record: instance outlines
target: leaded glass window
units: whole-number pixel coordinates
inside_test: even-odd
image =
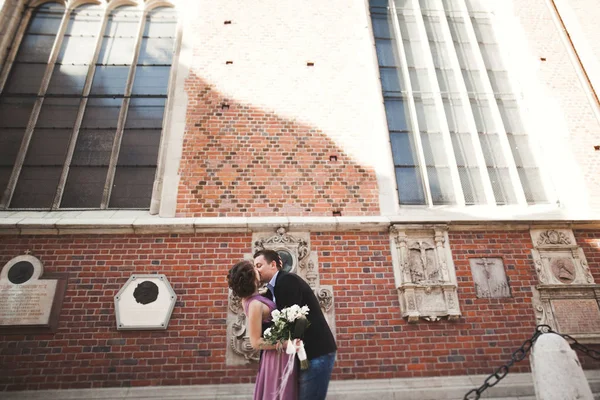
[[[518,85],[511,80],[504,64],[494,28],[495,15],[489,9],[490,0],[370,0],[370,8],[400,204],[405,205],[495,205],[548,203],[548,198],[534,155],[533,146],[523,122]]]
[[[105,5],[84,4],[70,10],[59,3],[49,2],[27,10],[22,23],[27,26],[10,54],[0,77],[0,187],[3,191],[0,208],[23,209],[74,209],[149,208],[155,176],[175,44],[177,20],[175,10],[170,7],[145,8],[126,4],[106,11]]]

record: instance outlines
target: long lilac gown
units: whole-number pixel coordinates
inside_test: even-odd
[[[296,400],[298,388],[297,371],[298,365],[295,361],[293,370],[281,395],[279,397],[277,394],[284,371],[290,357],[295,357],[295,355],[287,355],[283,350],[281,353],[275,350],[263,350],[261,358],[254,393],[254,400]],[[271,300],[260,295],[254,295],[247,299],[244,307],[246,315],[248,315],[248,307],[252,301],[259,301],[268,306],[270,311],[276,309],[275,303]],[[262,322],[268,322],[272,319],[270,316]]]

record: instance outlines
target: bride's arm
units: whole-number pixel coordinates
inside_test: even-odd
[[[268,343],[266,343],[262,337],[262,328],[263,312],[268,310],[267,306],[259,301],[252,301],[248,308],[248,322],[247,327],[251,346],[256,350],[269,350],[281,348],[281,344],[272,345]]]

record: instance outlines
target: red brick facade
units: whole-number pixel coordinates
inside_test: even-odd
[[[184,103],[181,120],[167,122],[172,147],[165,147],[173,174],[164,179],[173,191],[153,200],[163,206],[172,194],[171,218],[149,217],[134,227],[135,216],[127,215],[110,226],[111,215],[77,220],[75,236],[47,222],[64,214],[32,211],[30,222],[10,221],[11,210],[0,212],[0,267],[28,250],[42,261],[45,274],[68,274],[68,285],[56,333],[0,335],[0,391],[141,386],[253,383],[257,365],[226,366],[228,290],[225,277],[229,267],[252,251],[252,231],[274,231],[277,224],[264,217],[306,217],[313,226],[309,246],[318,256],[320,284],[333,286],[336,338],[339,347],[333,380],[379,379],[487,374],[510,360],[513,352],[534,333],[536,318],[531,301],[533,288],[538,282],[531,253],[533,246],[528,227],[590,224],[589,230],[574,230],[577,243],[583,250],[596,283],[600,283],[600,190],[599,165],[600,126],[586,90],[546,0],[514,0],[513,15],[529,52],[517,69],[534,69],[532,76],[522,71],[521,85],[535,80],[539,85],[529,103],[547,102],[548,107],[537,121],[543,129],[541,170],[553,177],[558,201],[537,212],[490,207],[490,213],[469,209],[395,208],[395,178],[367,2],[309,0],[301,6],[292,1],[226,2],[184,0],[175,3],[185,11],[175,99]],[[402,316],[395,282],[390,238],[384,227],[376,231],[334,230],[334,217],[368,217],[402,223],[449,224],[449,246],[456,271],[461,317],[455,322],[444,321],[409,324]],[[133,274],[165,273],[178,297],[167,331],[117,331],[113,298]],[[476,296],[469,258],[502,258],[512,297],[489,299]],[[207,218],[216,222],[202,233],[96,234],[97,229],[128,229],[152,232],[196,219],[201,223]],[[0,24],[18,17],[17,0],[0,0]],[[577,14],[583,17],[585,6],[597,8],[596,0],[568,0],[577,5]],[[588,21],[584,29],[592,43],[600,43],[597,31]],[[584,368],[600,369],[598,361],[579,355]],[[530,371],[527,358],[510,369],[515,372]],[[7,32],[0,25],[0,44],[8,44]],[[226,217],[253,217],[254,228],[245,218],[231,221]],[[302,230],[289,218],[291,229]]]
[[[183,217],[296,216],[332,216],[335,212],[345,216],[379,215],[379,203],[377,183],[373,168],[359,165],[320,129],[281,117],[253,106],[228,99],[200,78],[193,76],[188,79],[188,92],[191,99],[188,109],[188,118],[180,168],[181,178],[178,193],[177,215]]]
[[[250,234],[178,235],[137,236],[36,236],[4,238],[0,245],[0,265],[29,249],[44,262],[45,273],[67,273],[70,281],[56,334],[0,335],[0,356],[3,372],[0,378],[0,391],[7,390],[128,386],[248,383],[254,380],[256,366],[233,367],[225,365],[227,292],[225,277],[229,264],[250,251]],[[535,318],[531,301],[531,286],[537,284],[530,252],[532,247],[529,231],[488,231],[476,232],[450,231],[450,239],[459,285],[458,289],[462,317],[456,322],[440,321],[409,324],[401,318],[391,264],[389,237],[386,233],[316,233],[311,236],[311,246],[319,252],[321,284],[334,286],[337,338],[339,350],[333,379],[366,379],[476,374],[484,374],[510,360],[511,354],[534,332]],[[165,273],[178,297],[167,331],[140,331],[124,332],[115,330],[114,296],[132,273]],[[476,298],[468,260],[472,257],[502,257],[513,297],[501,299]],[[600,279],[600,232],[580,231],[575,234],[585,252],[595,279]],[[526,360],[515,365],[510,371],[529,371],[529,364]],[[581,356],[581,361],[589,367],[599,366]]]

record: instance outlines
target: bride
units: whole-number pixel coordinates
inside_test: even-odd
[[[258,373],[254,390],[254,400],[296,400],[298,389],[297,371],[298,367],[295,361],[292,372],[282,389],[279,386],[290,357],[295,357],[295,354],[288,355],[284,350],[287,343],[278,343],[274,345],[264,341],[261,334],[271,321],[271,311],[276,309],[275,302],[259,294],[258,289],[260,285],[258,273],[250,261],[240,261],[229,270],[227,277],[229,287],[235,295],[242,299],[242,303],[247,320],[247,329],[251,346],[257,350],[261,350],[261,355]]]

